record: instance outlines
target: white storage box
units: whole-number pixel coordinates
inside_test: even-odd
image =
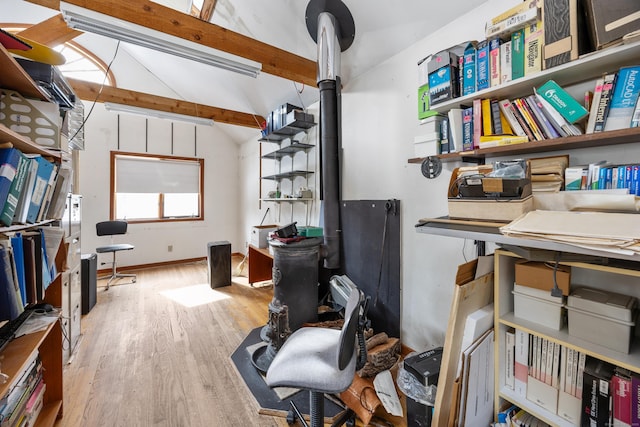
[[[251,238],[250,244],[258,248],[267,248],[267,239],[270,233],[279,227],[276,225],[261,225],[252,227]]]
[[[563,315],[564,297],[552,297],[549,291],[532,288],[515,284],[513,292],[514,298],[514,315],[519,318],[540,324],[540,325],[557,330],[561,329],[563,325]]]
[[[5,89],[0,89],[0,122],[8,128],[41,146],[52,149],[60,149],[60,132],[61,120],[58,106],[56,103],[27,99],[17,92]]]
[[[583,287],[574,289],[569,296],[567,305],[569,321],[568,331],[570,335],[601,345],[620,352],[628,353],[635,323],[635,310],[637,302],[635,297],[615,293],[604,290]]]

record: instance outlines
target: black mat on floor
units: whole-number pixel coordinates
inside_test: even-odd
[[[303,414],[309,414],[309,394],[305,391],[301,391],[286,399],[281,401],[277,395],[266,384],[260,373],[252,364],[249,352],[245,348],[261,341],[260,336],[261,327],[253,329],[231,356],[231,358],[238,371],[262,409],[266,409],[270,415],[286,416],[290,408],[289,400],[292,400]],[[344,410],[335,403],[325,397],[325,419],[330,419],[335,417]],[[277,415],[276,412],[282,412]]]

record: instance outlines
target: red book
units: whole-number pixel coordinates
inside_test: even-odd
[[[629,373],[622,369],[617,368],[611,382],[613,399],[613,413],[614,425],[619,426],[631,426],[631,379]]]

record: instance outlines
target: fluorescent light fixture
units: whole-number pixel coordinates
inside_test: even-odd
[[[104,105],[106,110],[111,112],[132,114],[163,119],[166,119],[202,125],[211,126],[215,123],[213,119],[204,118],[157,110],[114,103],[105,103]]]
[[[67,3],[60,1],[60,9],[67,24],[70,28],[100,35],[188,59],[256,78],[261,69],[262,63],[252,61],[186,40],[103,14]]]

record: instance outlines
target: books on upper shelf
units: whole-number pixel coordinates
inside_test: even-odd
[[[614,86],[607,117],[606,115],[604,130],[606,131],[627,128],[631,127],[631,122],[640,90],[640,65],[636,66],[622,68],[618,71],[616,81]]]

